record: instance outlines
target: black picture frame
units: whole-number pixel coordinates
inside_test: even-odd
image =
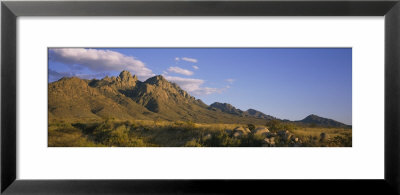
[[[320,194],[345,194],[352,193],[400,194],[400,164],[399,160],[400,146],[400,113],[400,6],[399,0],[346,0],[336,1],[314,0],[298,0],[280,1],[272,0],[250,1],[176,1],[25,1],[1,1],[1,174],[1,192],[5,194],[179,194],[241,194],[268,193],[291,194],[295,193]],[[16,42],[17,20],[18,16],[385,16],[385,141],[385,174],[383,180],[24,180],[16,179],[16,113],[17,61],[16,56],[17,46]]]

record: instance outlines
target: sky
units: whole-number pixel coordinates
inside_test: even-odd
[[[49,48],[49,82],[55,81],[65,76],[75,76],[86,79],[96,78],[100,79],[106,76],[117,76],[123,70],[127,70],[138,76],[139,80],[143,81],[155,75],[163,75],[167,80],[177,83],[180,87],[209,105],[215,102],[229,103],[242,110],[252,108],[281,119],[300,120],[311,114],[333,119],[346,124],[352,125],[352,48],[347,48]]]

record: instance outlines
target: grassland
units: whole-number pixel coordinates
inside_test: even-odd
[[[48,141],[48,147],[260,147],[264,146],[287,147],[291,146],[310,147],[351,147],[352,143],[352,130],[349,128],[336,128],[314,127],[279,124],[254,125],[244,124],[210,124],[176,121],[176,122],[144,120],[128,120],[124,121],[116,120],[108,120],[100,121],[94,120],[89,122],[71,121],[59,121],[53,120],[49,122]],[[249,133],[234,137],[230,131],[237,127],[241,127],[253,129],[260,127],[267,127],[270,131],[272,136],[276,136],[276,142],[272,145],[265,142],[267,135],[258,135],[253,133]],[[295,145],[289,139],[278,136],[279,132],[283,130],[289,132],[297,140]]]

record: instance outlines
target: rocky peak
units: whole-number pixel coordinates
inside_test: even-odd
[[[190,96],[187,92],[183,90],[175,83],[170,82],[167,80],[161,75],[157,75],[148,79],[144,82],[145,84],[150,86],[154,89],[157,89],[162,90],[168,93],[173,96],[177,97],[178,94],[182,95],[184,98],[195,99],[194,97]]]
[[[136,75],[132,76],[130,72],[125,70],[123,71],[118,75],[120,76],[118,76],[121,81],[131,81],[129,80],[137,81],[137,79]]]
[[[109,81],[110,83],[111,79],[110,77],[106,75],[102,80]]]
[[[151,84],[155,85],[154,84],[164,83],[165,82],[169,82],[161,75],[156,75],[158,76],[154,76],[146,80],[145,83]]]
[[[222,111],[223,112],[229,113],[231,114],[235,114],[239,115],[243,113],[244,112],[239,109],[236,109],[235,107],[230,104],[226,103],[214,102],[216,103],[211,104],[210,107],[212,108],[216,108]]]
[[[78,89],[83,91],[87,90],[88,86],[88,81],[81,79],[77,77],[64,77],[62,78],[56,82],[51,83],[51,85],[49,85],[49,87],[51,86],[52,89],[63,88],[69,89],[67,90]]]
[[[138,80],[136,76],[134,75],[133,77],[129,71],[124,70],[124,71],[121,72],[118,77],[111,77],[111,79],[110,79],[117,88],[124,89],[131,88],[135,87]]]
[[[320,120],[324,118],[318,116],[314,114],[311,114],[309,115],[302,120]]]

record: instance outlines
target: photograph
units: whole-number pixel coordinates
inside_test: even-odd
[[[352,48],[323,47],[319,48],[230,48],[201,47],[185,48],[85,47],[49,47],[48,51],[48,147],[352,147]]]

